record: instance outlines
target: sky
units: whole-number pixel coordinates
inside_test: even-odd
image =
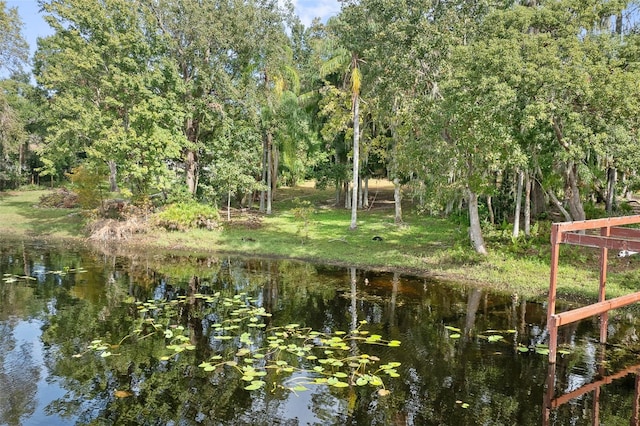
[[[39,8],[36,0],[6,0],[6,4],[7,8],[17,7],[20,16],[23,22],[23,35],[30,46],[31,54],[35,51],[37,38],[46,36],[51,34],[51,29],[45,22],[39,12]],[[338,0],[291,0],[295,8],[296,12],[305,26],[308,26],[315,17],[320,17],[324,21],[329,17],[337,14],[340,10],[340,5]]]

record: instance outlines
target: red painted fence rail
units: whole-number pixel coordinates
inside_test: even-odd
[[[548,302],[547,322],[550,335],[549,340],[549,363],[556,364],[558,327],[596,315],[600,315],[601,324],[600,333],[601,344],[606,342],[606,329],[609,311],[618,308],[640,301],[640,292],[634,293],[606,301],[606,283],[608,250],[624,250],[640,252],[640,229],[623,227],[627,225],[640,224],[640,215],[558,223],[553,223],[551,231],[551,256],[550,279]],[[560,313],[555,312],[557,292],[557,278],[560,244],[569,244],[596,248],[600,248],[600,281],[598,302],[587,306]],[[585,232],[599,230],[596,234]]]

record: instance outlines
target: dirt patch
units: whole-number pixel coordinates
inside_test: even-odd
[[[250,213],[246,212],[242,213],[232,213],[231,218],[231,222],[225,222],[224,226],[228,228],[239,229],[259,229],[263,226],[262,221],[262,216],[257,213]]]

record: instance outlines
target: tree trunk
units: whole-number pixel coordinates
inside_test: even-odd
[[[272,134],[268,131],[266,135],[267,153],[267,177],[266,181],[267,185],[266,210],[266,214],[269,215],[272,213],[272,151]]]
[[[566,222],[572,221],[572,218],[570,214],[563,206],[552,190],[548,190],[548,194],[551,199],[552,203],[560,210]]]
[[[531,178],[528,170],[525,176],[525,198],[524,203],[525,201],[524,208],[524,230],[526,237],[530,236],[531,222]]]
[[[565,194],[572,220],[577,221],[585,220],[586,216],[584,210],[580,197],[577,179],[577,166],[572,161],[568,167],[565,175],[566,183]]]
[[[617,170],[613,167],[609,167],[607,170],[607,189],[605,205],[606,205],[606,212],[611,215],[615,207],[615,190],[617,179]]]
[[[231,191],[228,191],[227,198],[227,221],[230,222],[230,214],[231,196]]]
[[[366,207],[364,208],[369,207],[369,203],[368,199],[369,195],[369,177],[366,177],[364,180],[363,202],[363,206]]]
[[[272,200],[277,189],[278,175],[279,163],[280,155],[277,144],[273,144],[273,138],[272,136],[271,153],[272,159],[271,176],[271,180]]]
[[[262,182],[266,187],[267,183],[267,169],[268,165],[267,154],[267,141],[266,136],[263,141],[263,147],[262,170]],[[262,189],[260,192],[260,196],[259,211],[261,212],[265,212],[266,206],[266,190]]]
[[[548,211],[549,198],[544,189],[535,177],[536,176],[532,174],[531,189],[532,217]]]
[[[447,216],[448,216],[453,212],[455,200],[454,199],[450,199],[446,204],[444,213],[446,217]]]
[[[22,175],[23,168],[25,164],[26,152],[28,148],[28,144],[24,143],[23,143],[19,145],[19,156],[18,167],[16,171],[17,177],[18,175],[18,181],[19,179]],[[20,185],[20,182],[18,182],[18,185]]]
[[[488,195],[490,196],[487,196],[487,205],[489,216],[490,223],[493,225],[495,225],[495,215],[493,210],[492,201],[492,196]]]
[[[472,244],[476,252],[483,255],[488,255],[487,250],[483,239],[478,210],[478,198],[476,193],[467,188],[466,190],[467,194],[467,198],[470,221],[469,236]]]
[[[195,151],[191,149],[188,149],[186,155],[186,160],[185,164],[186,178],[188,190],[190,194],[194,195],[197,190],[197,157]]]
[[[518,171],[518,176],[515,206],[514,223],[512,235],[515,238],[519,237],[521,208],[523,187],[524,181],[524,174],[522,171]]]
[[[401,187],[399,178],[395,177],[393,180],[394,188],[394,196],[395,214],[394,221],[397,225],[403,223],[402,213],[401,196]]]
[[[342,182],[341,178],[337,177],[336,176],[335,183],[336,195],[336,200],[335,204],[337,208],[340,204],[341,200],[341,193],[343,188],[342,186]],[[334,155],[334,162],[336,170],[339,169],[340,162],[340,158],[336,147]]]
[[[350,182],[346,182],[344,183],[345,203],[345,209],[351,209],[351,202],[352,200],[350,188]]]
[[[109,176],[110,192],[119,192],[119,189],[117,183],[117,166],[115,161],[113,160],[109,160],[108,163],[110,173]]]
[[[360,134],[359,129],[359,96],[355,93],[353,103],[353,147],[353,189],[351,209],[351,219],[350,230],[355,230],[357,227],[358,186],[359,176],[359,138]]]
[[[627,185],[626,173],[623,172],[621,177],[622,185],[621,196],[628,200],[629,200],[633,197],[630,197],[628,183]]]

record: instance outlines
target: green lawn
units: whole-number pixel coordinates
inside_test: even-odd
[[[256,212],[234,212],[230,223],[222,213],[221,229],[212,231],[198,229],[185,232],[170,232],[152,228],[146,233],[118,243],[120,249],[133,248],[146,251],[169,250],[187,253],[218,252],[300,259],[383,270],[401,270],[409,274],[436,276],[459,285],[479,285],[496,291],[519,294],[524,297],[546,297],[549,278],[549,224],[541,223],[537,235],[528,239],[511,240],[509,231],[486,225],[485,234],[490,252],[488,257],[478,256],[470,249],[464,217],[456,220],[414,214],[407,205],[404,216],[405,224],[400,227],[393,222],[393,205],[379,201],[373,208],[359,212],[357,230],[349,231],[350,211],[332,206],[333,191],[318,191],[304,187],[282,189],[277,192],[272,215],[263,215]],[[24,237],[77,238],[83,236],[82,217],[77,210],[42,208],[36,207],[39,197],[47,191],[3,193],[0,197],[0,233]],[[593,299],[598,295],[598,250],[562,246],[561,251],[559,277],[559,294],[566,298]],[[640,289],[639,258],[618,259],[611,253],[607,296],[612,297]]]
[[[41,196],[50,192],[46,190],[35,190],[33,191],[16,191],[0,193],[0,234],[9,234],[20,237],[75,238],[83,237],[83,223],[79,209],[42,208],[37,205]]]

